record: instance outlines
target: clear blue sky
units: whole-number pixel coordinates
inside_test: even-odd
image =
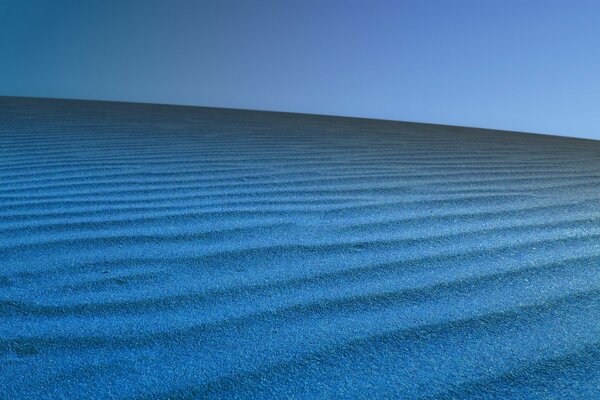
[[[185,0],[0,0],[0,94],[7,95],[101,99],[202,105],[372,117],[539,132],[600,139],[600,1],[566,0],[477,0],[415,1],[289,0],[271,1]]]

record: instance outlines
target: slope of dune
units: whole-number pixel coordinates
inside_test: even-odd
[[[600,141],[433,125],[295,114],[173,106],[14,98],[0,98],[0,399],[85,398],[478,398],[600,398]]]

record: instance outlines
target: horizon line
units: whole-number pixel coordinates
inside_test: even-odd
[[[554,134],[538,132],[524,131],[462,125],[456,125],[444,123],[436,123],[420,121],[412,121],[391,119],[339,114],[321,114],[317,113],[250,108],[201,105],[185,103],[169,103],[119,100],[82,98],[60,97],[4,95],[0,94],[0,98],[14,98],[27,99],[50,100],[76,101],[127,104],[164,106],[173,107],[204,108],[253,112],[288,114],[323,117],[353,119],[372,121],[389,122],[437,126],[442,127],[459,128],[473,130],[479,130],[529,135],[545,136],[559,138],[574,139],[592,141],[596,142],[600,140],[591,138],[575,136],[569,136],[562,134]]]

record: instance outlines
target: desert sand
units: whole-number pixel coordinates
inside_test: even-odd
[[[0,399],[90,398],[463,398],[599,398],[600,390],[600,141],[458,127],[375,120],[212,108],[0,97]]]

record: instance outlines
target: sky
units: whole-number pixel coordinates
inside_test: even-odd
[[[600,139],[600,1],[582,0],[445,0],[380,0],[213,0],[0,0],[0,95],[112,100],[244,108],[391,119],[533,132]]]

